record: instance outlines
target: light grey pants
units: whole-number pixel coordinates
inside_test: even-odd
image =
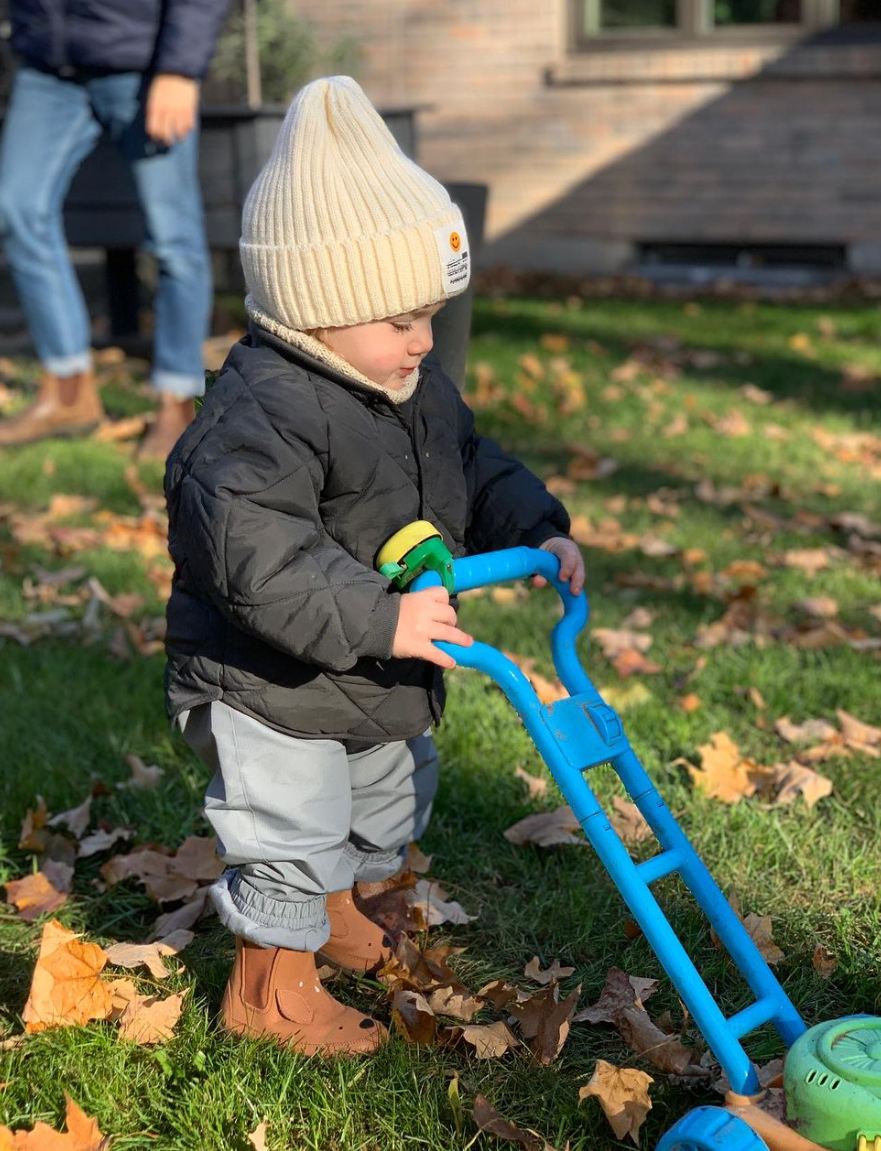
[[[336,740],[296,738],[279,732],[219,701],[185,711],[178,721],[187,743],[214,772],[205,795],[205,813],[217,836],[220,855],[229,866],[210,892],[221,921],[234,933],[263,946],[317,951],[330,936],[324,895],[351,887],[354,881],[377,881],[393,875],[402,864],[408,842],[421,836],[428,824],[438,779],[437,751],[429,732],[413,739],[353,749]]]

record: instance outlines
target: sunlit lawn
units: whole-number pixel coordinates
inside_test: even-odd
[[[585,531],[612,517],[637,541],[649,534],[675,545],[673,555],[585,547],[592,626],[618,627],[637,605],[655,612],[648,655],[662,670],[621,680],[595,641],[582,640],[583,663],[602,690],[642,683],[650,694],[623,712],[630,740],[725,892],[736,890],[744,911],[771,915],[783,958],[775,970],[806,1021],[879,1009],[881,860],[876,760],[862,753],[817,764],[835,790],[815,806],[773,807],[758,797],[729,806],[695,793],[676,757],[699,761],[698,747],[722,730],[761,765],[789,759],[795,751],[773,730],[776,718],[836,720],[836,708],[879,723],[878,651],[850,640],[881,636],[878,542],[880,458],[876,416],[881,373],[881,318],[876,307],[482,299],[477,304],[469,383],[481,428],[518,452],[544,477],[564,475],[576,446],[613,461],[563,497]],[[619,1146],[594,1099],[578,1107],[577,1093],[599,1058],[652,1073],[652,1108],[640,1137],[648,1149],[688,1107],[719,1100],[706,1080],[687,1088],[669,1083],[610,1028],[576,1024],[555,1064],[539,1067],[524,1048],[499,1060],[476,1060],[461,1048],[416,1047],[398,1038],[365,1062],[309,1060],[224,1036],[217,1026],[218,1004],[232,952],[232,940],[206,919],[167,988],[190,988],[178,1034],[158,1050],[123,1043],[109,1024],[47,1031],[0,1055],[0,1121],[16,1128],[42,1120],[60,1127],[66,1090],[111,1135],[117,1151],[247,1149],[247,1134],[266,1118],[269,1148],[386,1151],[497,1146],[467,1114],[478,1092],[509,1118],[574,1151]],[[499,976],[520,982],[531,956],[576,967],[561,989],[582,985],[582,1005],[596,1000],[611,965],[646,978],[663,975],[644,940],[624,932],[630,914],[587,847],[514,848],[501,833],[517,819],[561,802],[555,789],[531,802],[513,769],[546,772],[501,692],[472,672],[451,674],[447,716],[437,735],[445,767],[434,822],[421,847],[434,857],[432,872],[475,918],[466,926],[434,929],[431,938],[467,948],[453,964],[472,990]],[[168,727],[163,712],[161,655],[122,659],[107,652],[114,623],[105,616],[106,636],[91,644],[49,635],[26,646],[0,639],[0,761],[2,765],[2,879],[20,878],[36,863],[16,846],[22,818],[40,793],[53,812],[74,806],[98,780],[110,787],[93,805],[96,818],[133,827],[136,841],[178,845],[186,835],[209,831],[199,811],[206,771]],[[43,512],[53,492],[93,496],[116,516],[140,513],[127,473],[132,447],[89,442],[44,444],[0,454],[0,490],[5,511]],[[23,589],[38,568],[83,564],[112,595],[137,591],[145,618],[163,610],[143,556],[99,547],[67,557],[15,542],[7,516],[0,524],[0,615],[21,626],[36,606]],[[57,918],[99,942],[145,938],[158,910],[136,886],[96,890],[101,855],[77,865],[74,891]],[[553,595],[544,590],[499,603],[488,595],[464,600],[460,618],[481,639],[536,660],[537,671],[552,677],[547,635],[558,614]],[[720,619],[729,604],[708,576],[741,559],[762,564],[755,600],[791,635],[698,648],[699,628]],[[676,881],[664,880],[659,895],[711,988],[728,1014],[747,1003],[748,992]],[[42,924],[24,924],[9,906],[0,918],[0,1034],[17,1035]],[[809,618],[797,604],[808,596],[834,599],[844,640],[814,649],[794,645],[791,630]],[[166,769],[156,792],[117,790],[128,752]],[[146,402],[120,375],[104,395],[115,416],[138,411]],[[782,561],[787,550],[841,548],[814,576]],[[389,1007],[378,989],[350,986],[342,994],[387,1020]],[[829,522],[839,513],[864,514],[861,553]],[[760,1063],[782,1052],[774,1033],[763,1028],[746,1045]],[[649,1009],[682,1018],[675,990],[665,978]],[[838,959],[828,980],[811,966],[818,943]],[[600,768],[589,781],[606,803],[618,785]],[[452,1071],[458,1071],[465,1114],[459,1117],[447,1096]],[[653,350],[632,371],[612,372],[649,341]],[[159,468],[143,467],[140,480],[158,492]],[[747,383],[770,393],[770,403],[750,402]],[[677,702],[691,692],[701,705],[687,713]],[[684,1041],[701,1043],[689,1024]]]

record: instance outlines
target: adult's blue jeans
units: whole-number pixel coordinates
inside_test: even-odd
[[[61,209],[72,178],[104,130],[119,147],[133,174],[146,221],[147,247],[157,258],[158,284],[154,305],[154,358],[151,383],[159,390],[184,398],[202,394],[205,386],[201,344],[208,332],[212,290],[210,257],[207,249],[197,169],[198,135],[195,131],[170,147],[152,141],[145,132],[145,108],[149,77],[137,72],[68,79],[23,66],[17,73],[0,143],[0,237],[37,352],[48,372],[65,377],[87,369],[91,364],[89,315],[68,253]]]

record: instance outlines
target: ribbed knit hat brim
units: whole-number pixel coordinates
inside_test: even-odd
[[[251,304],[291,329],[302,330],[353,325],[409,312],[464,292],[470,277],[470,256],[463,217],[442,185],[404,154],[360,87],[349,76],[318,79],[301,90],[288,111],[271,156],[249,192],[244,209],[240,251]]]

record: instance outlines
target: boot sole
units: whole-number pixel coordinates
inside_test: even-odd
[[[388,1031],[382,1024],[377,1023],[380,1033],[379,1041],[368,1047],[358,1048],[337,1048],[307,1043],[292,1037],[284,1038],[270,1031],[255,1032],[249,1029],[246,1024],[230,1023],[223,1021],[220,1029],[227,1034],[240,1038],[249,1038],[254,1040],[269,1039],[284,1047],[288,1047],[299,1054],[309,1057],[317,1055],[327,1057],[353,1057],[372,1054],[385,1044],[389,1037]]]

